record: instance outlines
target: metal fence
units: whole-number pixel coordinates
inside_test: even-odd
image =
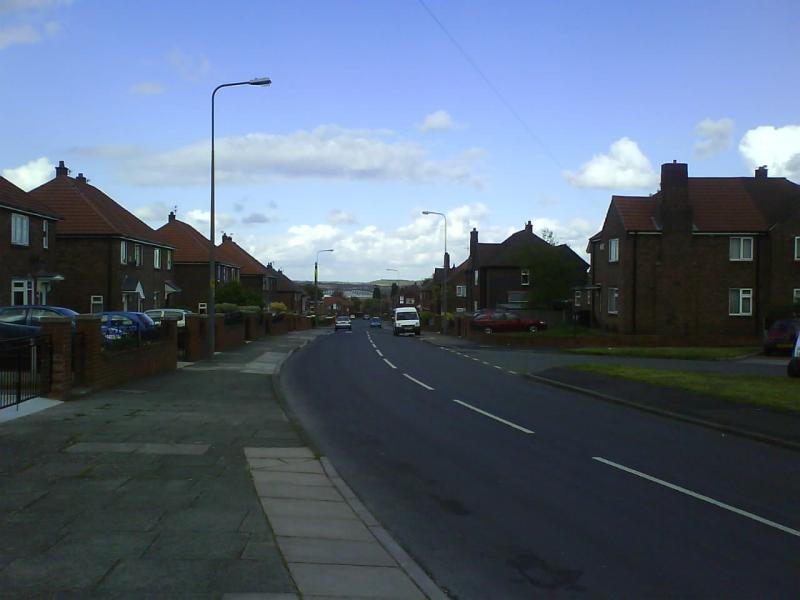
[[[37,337],[0,340],[0,409],[15,405],[49,391],[51,376],[52,361],[50,349],[50,338],[46,336],[35,336]]]

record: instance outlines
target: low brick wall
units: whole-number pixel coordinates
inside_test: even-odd
[[[266,334],[264,321],[265,319],[263,313],[258,314],[256,313],[245,313],[244,317],[245,333],[245,340],[253,340],[258,339]]]
[[[245,323],[243,317],[239,322],[227,323],[224,314],[218,314],[215,319],[216,328],[215,329],[215,352],[224,352],[241,346],[245,344]]]
[[[207,315],[202,315],[192,314],[186,316],[185,336],[185,360],[189,362],[194,362],[208,358],[208,319]]]

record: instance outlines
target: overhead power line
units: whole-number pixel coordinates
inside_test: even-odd
[[[424,0],[418,0],[419,3],[438,26],[463,57],[484,82],[487,86],[541,148],[550,159],[561,169],[562,165],[550,151],[543,141],[533,130],[511,104],[497,88],[463,47],[448,30],[427,5]]]

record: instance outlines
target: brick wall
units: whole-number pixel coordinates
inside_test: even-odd
[[[49,221],[49,249],[43,249],[42,244],[43,219],[29,215],[29,246],[15,246],[11,244],[11,218],[12,211],[0,208],[0,272],[0,306],[11,305],[11,278],[31,276],[38,271],[45,271],[51,273],[57,273],[57,246],[55,233],[57,226],[55,221]],[[58,298],[59,282],[53,282],[53,291],[48,296],[47,301],[52,304],[54,300]]]
[[[209,288],[209,267],[207,263],[175,263],[175,282],[181,288],[181,292],[174,294],[170,297],[170,307],[185,307],[197,313],[199,303],[207,303]]]
[[[208,317],[204,315],[191,314],[186,316],[185,334],[185,343],[186,349],[185,356],[185,360],[189,362],[195,362],[203,359],[208,358]]]
[[[243,320],[233,323],[226,323],[223,313],[215,315],[215,352],[224,352],[238,347],[244,345],[245,341],[245,325]]]
[[[47,354],[43,357],[43,364],[51,363],[49,384],[49,392],[46,397],[63,400],[67,399],[73,383],[72,352],[72,327],[70,319],[63,317],[41,317],[41,336],[49,338],[51,344],[42,346]]]

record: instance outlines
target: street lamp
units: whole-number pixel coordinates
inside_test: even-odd
[[[445,214],[440,212],[424,210],[421,214],[426,215],[432,215],[430,214],[441,216],[444,220],[444,249],[443,270],[442,299],[441,306],[443,321],[442,320],[443,332],[446,335],[448,330],[447,307],[447,276],[448,266],[447,243],[447,219]]]
[[[245,85],[262,86],[268,86],[272,83],[270,77],[260,77],[246,81],[222,84],[216,87],[212,92],[211,107],[211,182],[210,215],[209,262],[209,295],[207,307],[209,328],[208,335],[208,352],[210,358],[214,356],[215,342],[215,296],[216,276],[215,253],[215,156],[214,152],[215,112],[215,95],[221,88]]]
[[[318,305],[318,298],[319,294],[318,287],[318,262],[320,254],[326,252],[334,252],[334,249],[325,249],[317,252],[314,269],[314,290],[315,296],[314,300],[315,312],[315,322],[319,324]]]

